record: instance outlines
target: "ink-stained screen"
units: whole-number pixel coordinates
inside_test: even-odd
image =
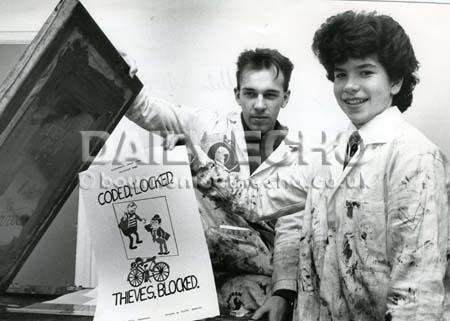
[[[5,81],[0,90],[0,258],[0,287],[5,289],[56,214],[75,185],[78,172],[87,166],[87,160],[82,158],[82,143],[80,131],[111,131],[142,86],[137,78],[129,78],[127,65],[78,1],[68,0],[60,3],[22,57],[18,64]],[[90,146],[91,154],[95,153],[101,146],[97,143]]]

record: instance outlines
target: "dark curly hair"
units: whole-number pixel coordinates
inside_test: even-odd
[[[404,79],[400,92],[393,97],[392,105],[397,107],[403,113],[412,103],[414,89],[419,80],[416,75],[419,65],[409,38],[402,27],[390,16],[377,14],[377,12],[361,12],[347,11],[328,18],[315,33],[312,46],[312,50],[326,70],[328,79],[334,82],[334,69],[336,64],[344,63],[350,58],[361,59],[373,54],[377,55],[379,61],[386,71],[391,81],[396,82]]]
[[[283,90],[287,91],[288,89],[292,71],[294,66],[290,60],[279,52],[278,50],[265,48],[257,48],[254,50],[244,50],[239,56],[237,62],[237,70],[236,74],[237,84],[237,88],[240,89],[241,77],[244,69],[248,68],[254,70],[258,70],[269,69],[275,66],[276,72],[276,76],[278,77],[280,70],[284,76]]]

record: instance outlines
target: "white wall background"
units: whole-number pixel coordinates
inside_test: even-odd
[[[281,115],[281,120],[290,127],[300,129],[315,138],[320,130],[335,132],[344,126],[347,121],[332,97],[332,84],[326,80],[324,71],[312,53],[310,47],[314,32],[328,16],[349,9],[374,10],[391,15],[401,23],[410,36],[421,65],[419,72],[421,82],[416,88],[413,106],[406,114],[409,120],[450,155],[450,142],[446,134],[446,125],[450,123],[447,94],[450,81],[450,4],[441,4],[362,1],[308,1],[288,0],[275,2],[262,0],[241,1],[237,0],[131,0],[126,2],[115,0],[83,0],[84,5],[115,45],[126,50],[137,61],[139,68],[138,75],[151,93],[183,104],[205,108],[237,108],[231,90],[235,86],[234,63],[239,53],[244,49],[262,46],[277,48],[294,62],[295,66],[291,83],[291,101]],[[22,0],[18,1],[1,1],[0,6],[0,38],[8,39],[10,31],[21,31],[24,38],[31,38],[57,3],[57,0]]]
[[[233,0],[130,0],[126,2],[117,0],[84,0],[83,4],[115,45],[126,50],[136,60],[139,67],[138,75],[151,94],[190,106],[225,109],[237,108],[231,91],[235,85],[234,64],[238,55],[242,50],[259,46],[277,48],[294,62],[295,66],[291,82],[291,101],[281,115],[281,121],[293,129],[301,129],[311,142],[316,142],[322,130],[333,133],[346,125],[346,119],[335,102],[332,92],[332,84],[326,80],[324,71],[310,50],[313,33],[328,16],[349,9],[374,10],[391,15],[400,22],[410,37],[421,65],[419,72],[421,83],[417,86],[412,108],[406,112],[407,118],[437,144],[450,156],[450,140],[447,133],[450,122],[449,95],[450,85],[450,4],[439,4],[359,1],[302,1],[294,0],[276,1],[255,0],[249,1]],[[43,23],[56,4],[57,0],[31,0],[9,1],[2,0],[0,4],[0,42],[14,42],[18,39],[30,40]]]

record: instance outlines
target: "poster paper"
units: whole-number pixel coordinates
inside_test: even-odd
[[[88,170],[80,174],[80,211],[84,212],[90,231],[98,268],[99,280],[97,307],[95,321],[113,320],[194,320],[219,315],[215,285],[207,247],[192,186],[192,181],[185,147],[179,147],[168,153],[160,147],[149,149],[149,134],[124,118],[109,139],[104,150]],[[132,155],[135,159],[122,162],[116,161],[122,155]],[[100,164],[98,160],[110,158]],[[138,149],[140,154],[132,153]]]

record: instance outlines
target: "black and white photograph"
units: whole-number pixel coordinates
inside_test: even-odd
[[[450,81],[450,1],[281,0],[129,0],[20,0],[0,2],[0,239],[0,318],[7,320],[86,320],[70,311],[57,317],[59,309],[44,315],[26,307],[54,299],[76,306],[91,305],[112,280],[104,276],[105,259],[114,265],[118,258],[104,250],[107,238],[118,238],[129,270],[160,261],[167,265],[167,286],[158,303],[165,320],[193,320],[197,314],[214,321],[245,320],[287,321],[418,320],[450,321],[450,176],[449,101],[447,94]],[[179,237],[182,220],[172,223],[172,208],[179,214],[186,203],[186,217],[198,217],[204,234],[193,236],[208,249],[209,259],[194,263],[211,272],[209,289],[215,288],[217,296],[198,303],[199,312],[186,296],[196,285],[191,277],[169,283],[176,275],[168,267],[179,266],[185,256],[190,267],[198,249],[179,249],[187,236]],[[81,195],[89,193],[83,172],[89,168],[100,174],[99,189],[120,191],[107,202],[115,225],[102,230],[93,210],[84,213]],[[152,300],[139,291],[143,285],[158,287],[150,269],[139,278],[122,278],[129,288],[119,314],[87,313],[91,319],[141,320],[133,310],[137,301],[142,312]],[[119,192],[136,187],[126,179],[138,168],[149,168],[156,173],[165,166],[190,173],[189,177],[154,178],[154,190],[129,198]],[[182,199],[169,198],[177,188],[197,202],[194,210]],[[103,161],[107,145],[118,147],[111,161]],[[124,169],[119,181],[106,170],[114,165]],[[176,304],[168,299],[170,291],[184,293]],[[156,320],[161,312],[155,310],[144,317]],[[106,311],[101,299],[96,311]],[[114,135],[116,126],[125,134]]]

